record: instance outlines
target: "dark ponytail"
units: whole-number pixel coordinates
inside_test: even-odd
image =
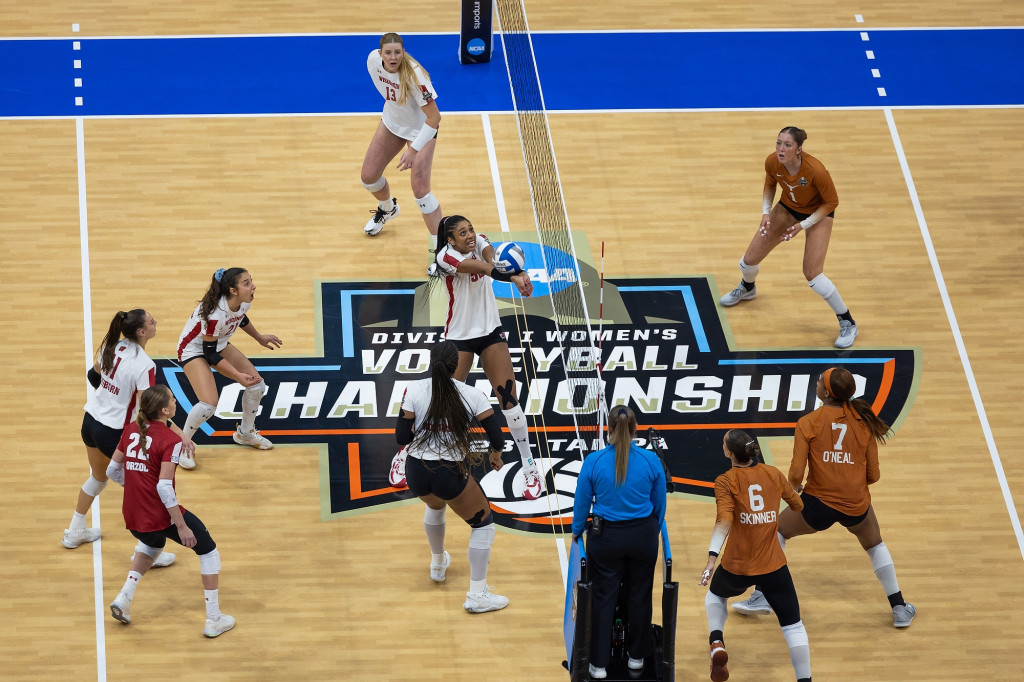
[[[611,408],[608,425],[609,431],[609,442],[615,446],[616,455],[615,460],[615,486],[621,485],[625,480],[628,469],[629,454],[637,426],[635,414],[629,407],[622,405]]]
[[[146,310],[140,309],[134,309],[127,312],[119,311],[114,316],[100,345],[100,368],[102,373],[109,373],[113,368],[113,364],[116,347],[122,337],[138,343],[138,332],[145,327]]]
[[[743,465],[759,461],[761,454],[757,441],[746,432],[738,429],[734,429],[727,432],[725,439],[726,446],[735,458],[737,463]]]
[[[222,268],[216,271],[212,277],[210,285],[200,302],[200,317],[205,320],[209,320],[209,316],[215,311],[222,296],[230,296],[231,288],[236,288],[239,280],[243,274],[248,271],[244,268],[233,267],[226,269]]]
[[[865,423],[874,438],[880,443],[885,443],[886,438],[891,435],[891,427],[876,415],[868,402],[861,398],[852,398],[856,388],[856,383],[852,373],[844,368],[831,368],[822,373],[826,391],[837,401],[849,403]]]
[[[452,341],[444,341],[432,347],[430,355],[430,367],[432,383],[432,397],[423,423],[413,439],[414,444],[430,445],[433,449],[446,450],[462,458],[458,462],[461,471],[468,472],[467,460],[473,467],[482,461],[482,453],[471,451],[472,438],[470,430],[471,424],[475,421],[472,416],[467,415],[466,406],[453,378],[459,359],[458,350]]]

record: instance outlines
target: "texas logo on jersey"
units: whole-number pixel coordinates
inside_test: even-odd
[[[524,308],[508,283],[494,283],[513,361],[521,405],[528,418],[534,458],[543,468],[548,495],[532,501],[522,499],[521,460],[508,436],[501,471],[477,473],[499,525],[546,534],[571,521],[576,478],[584,456],[594,449],[600,394],[595,366],[599,346],[606,405],[627,404],[637,413],[639,444],[646,447],[649,427],[657,430],[676,494],[714,498],[714,481],[729,465],[720,452],[724,431],[739,427],[760,438],[791,436],[798,418],[816,407],[815,379],[829,366],[844,366],[855,375],[858,390],[884,421],[898,427],[910,406],[920,375],[920,348],[894,348],[733,350],[711,283],[704,277],[604,279],[604,325],[595,318],[598,272],[581,258],[582,288],[568,254],[544,247],[517,237],[536,289]],[[320,456],[322,519],[329,520],[408,500],[412,494],[389,487],[388,474],[396,446],[394,428],[406,384],[428,376],[430,347],[440,341],[445,301],[441,287],[423,282],[321,282],[319,287],[321,343],[317,357],[253,358],[268,387],[256,426],[280,448],[293,444],[316,445]],[[241,413],[241,386],[216,375],[221,397],[215,415],[196,437],[197,446],[228,444]],[[196,398],[172,360],[157,360],[160,378],[175,391],[181,424]],[[552,314],[552,295],[560,309],[585,290],[593,321],[591,341],[579,317]],[[476,365],[467,380],[491,395],[490,383]],[[584,240],[576,234],[577,251]]]

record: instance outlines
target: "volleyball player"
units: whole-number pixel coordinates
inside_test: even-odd
[[[227,269],[221,268],[214,273],[207,291],[185,325],[178,342],[177,358],[198,400],[189,413],[183,430],[183,440],[190,449],[183,452],[179,464],[182,468],[193,469],[196,465],[191,443],[194,433],[214,415],[218,397],[215,379],[210,368],[243,385],[241,422],[233,435],[234,442],[261,450],[270,450],[274,445],[255,429],[255,420],[266,386],[262,378],[247,357],[229,341],[240,327],[260,345],[270,350],[281,347],[282,341],[275,335],[259,333],[246,315],[253,301],[256,288],[251,276],[244,268],[235,267]]]
[[[525,480],[524,497],[531,500],[541,497],[544,488],[540,470],[531,454],[526,418],[518,402],[512,362],[491,284],[491,279],[513,282],[523,297],[531,296],[533,288],[527,273],[508,275],[500,273],[493,265],[493,247],[484,235],[478,235],[469,220],[461,215],[446,216],[440,221],[437,236],[436,262],[448,299],[448,309],[444,333],[446,339],[454,342],[459,352],[459,361],[455,376],[460,382],[467,379],[475,357],[479,355],[482,368],[491,384],[521,458]],[[390,481],[394,487],[403,487],[404,452],[400,451],[393,460]]]
[[[122,511],[126,527],[138,541],[129,574],[124,585],[110,605],[112,617],[128,625],[131,621],[130,607],[139,582],[164,547],[168,538],[198,554],[206,606],[205,637],[216,637],[234,627],[235,618],[221,613],[219,606],[219,581],[220,559],[216,544],[200,519],[177,503],[174,482],[174,476],[183,446],[182,439],[167,426],[176,413],[176,402],[170,389],[162,384],[147,389],[141,396],[139,413],[136,421],[126,428],[107,469],[107,475],[124,487]]]
[[[408,451],[407,472],[409,489],[425,503],[424,527],[431,550],[430,579],[442,583],[452,558],[444,548],[446,505],[450,507],[471,526],[468,559],[470,566],[470,587],[463,605],[468,612],[479,613],[503,609],[510,602],[507,598],[490,592],[486,582],[490,554],[495,534],[493,520],[487,498],[468,468],[482,461],[481,454],[471,452],[470,423],[475,420],[484,428],[490,443],[490,464],[495,471],[502,467],[501,454],[504,438],[488,398],[480,391],[453,377],[459,362],[459,352],[452,341],[443,341],[432,348],[430,356],[430,377],[413,382],[405,390],[396,430],[396,441]]]
[[[824,265],[833,225],[835,210],[839,203],[838,194],[828,171],[818,159],[801,151],[808,134],[801,129],[792,126],[781,129],[776,142],[776,151],[767,157],[765,163],[766,176],[763,195],[763,214],[759,226],[739,264],[742,277],[735,289],[720,298],[722,306],[733,306],[742,301],[753,299],[757,293],[755,281],[761,263],[775,247],[794,238],[802,230],[805,234],[803,273],[811,289],[825,300],[839,319],[840,332],[833,345],[839,348],[849,348],[858,334],[858,327],[834,284],[823,272]],[[778,184],[783,185],[779,203],[772,207]]]
[[[86,447],[91,474],[79,491],[77,503],[69,528],[64,531],[62,543],[66,548],[73,549],[84,543],[96,541],[102,535],[99,529],[86,527],[86,513],[94,500],[108,484],[106,472],[107,465],[116,448],[125,427],[134,420],[139,394],[155,383],[155,364],[144,351],[148,341],[156,335],[156,320],[142,308],[118,312],[113,317],[101,342],[98,359],[86,374],[93,389],[88,397],[81,429],[81,436]],[[167,566],[175,560],[174,554],[162,553],[153,565],[158,567]]]
[[[385,102],[382,118],[366,152],[361,171],[361,183],[378,201],[378,207],[363,229],[368,236],[377,236],[388,221],[398,215],[400,209],[383,174],[388,164],[401,152],[398,171],[410,170],[411,188],[430,235],[436,235],[442,209],[430,189],[431,170],[441,116],[435,100],[438,96],[432,85],[427,71],[409,54],[405,52],[402,38],[397,33],[385,33],[380,40],[380,48],[370,52],[366,63],[370,76]]]
[[[790,652],[791,660],[798,682],[810,682],[811,674],[808,637],[800,616],[799,602],[782,547],[777,538],[779,505],[784,498],[791,509],[799,511],[803,503],[783,474],[776,468],[759,462],[760,451],[755,440],[745,432],[735,429],[727,432],[723,440],[723,452],[733,466],[715,480],[717,516],[710,544],[708,562],[699,582],[702,586],[712,582],[704,602],[710,631],[711,680],[721,682],[729,678],[728,661],[723,632],[727,614],[727,599],[739,595],[755,584],[763,585],[765,598],[775,610]],[[721,566],[714,568],[721,552]]]
[[[793,455],[788,481],[802,493],[803,511],[789,509],[782,512],[779,521],[780,536],[785,539],[826,530],[837,522],[855,535],[868,555],[874,572],[886,594],[896,628],[909,627],[916,614],[916,608],[904,600],[898,584],[892,557],[882,539],[868,487],[880,478],[877,444],[883,442],[890,429],[874,412],[865,400],[852,398],[857,387],[853,375],[844,368],[830,368],[820,376],[816,385],[816,393],[823,405],[797,421]],[[750,599],[733,604],[733,608],[744,614],[771,613],[771,606],[766,603],[760,590],[756,590]]]

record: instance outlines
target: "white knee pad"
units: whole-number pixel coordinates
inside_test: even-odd
[[[219,573],[221,566],[219,551],[216,549],[206,554],[199,556],[200,566],[201,575],[215,575]]]
[[[91,496],[95,497],[99,495],[108,484],[109,480],[101,482],[96,479],[91,475],[82,486],[82,491]]]
[[[371,192],[375,192],[379,191],[384,188],[386,184],[386,180],[384,176],[381,176],[378,180],[372,183],[368,184],[364,182],[363,184],[364,188]]]
[[[156,548],[148,546],[140,541],[137,544],[135,548],[135,552],[145,554],[155,560],[161,554],[162,550],[161,548]]]
[[[424,523],[428,525],[444,525],[446,516],[446,508],[437,509],[433,509],[428,506],[425,508],[424,517]]]
[[[489,550],[493,544],[496,531],[493,522],[483,527],[471,529],[469,541],[469,547],[472,549]]]
[[[809,640],[804,626],[801,620],[796,623],[782,627],[783,633],[790,649],[800,646],[809,646]]]
[[[423,214],[431,214],[439,208],[439,203],[430,191],[422,197],[416,199],[417,205]]]

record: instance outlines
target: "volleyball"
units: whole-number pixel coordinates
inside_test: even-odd
[[[521,248],[515,242],[503,242],[494,247],[494,257],[493,264],[498,271],[504,274],[514,275],[522,272],[525,266],[525,257]]]

